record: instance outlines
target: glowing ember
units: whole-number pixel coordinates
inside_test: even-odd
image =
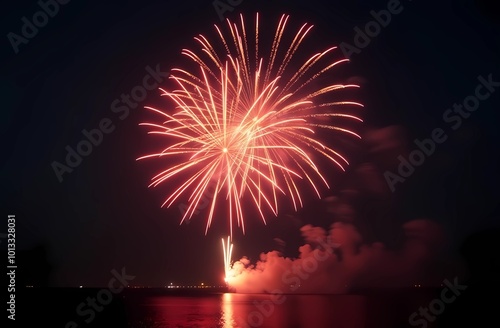
[[[229,273],[231,269],[231,261],[233,246],[234,245],[230,243],[230,236],[228,236],[227,239],[227,243],[224,242],[224,238],[222,238],[222,245],[223,251],[224,263],[225,275],[224,280],[228,285],[229,283]]]

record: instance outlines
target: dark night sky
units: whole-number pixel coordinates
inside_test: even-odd
[[[11,1],[2,9],[1,30],[4,35],[2,48],[1,89],[4,106],[2,110],[2,217],[16,213],[18,225],[17,240],[19,252],[43,248],[47,257],[37,262],[30,258],[23,265],[34,277],[44,260],[49,264],[47,283],[52,286],[104,285],[110,278],[110,270],[124,268],[136,277],[134,284],[160,286],[170,282],[220,282],[222,267],[219,238],[226,234],[225,220],[219,220],[205,237],[203,212],[190,222],[179,227],[180,213],[177,208],[161,209],[160,204],[168,188],[146,189],[154,166],[134,160],[151,148],[150,139],[137,124],[148,117],[143,105],[163,103],[155,89],[123,120],[110,110],[113,101],[139,84],[146,73],[145,66],[158,66],[166,72],[181,61],[180,49],[195,47],[192,37],[199,33],[212,34],[212,24],[221,23],[211,1],[119,1],[91,2],[74,0],[60,7],[59,13],[15,54],[6,36],[9,32],[20,33],[23,16],[30,17],[40,8],[35,1]],[[442,119],[443,111],[473,92],[479,75],[493,74],[493,80],[500,81],[500,29],[498,12],[484,1],[401,1],[404,8],[360,54],[355,54],[343,74],[364,80],[356,99],[365,104],[366,129],[398,124],[405,129],[409,142],[415,138],[427,138],[435,127],[447,127]],[[498,226],[499,144],[498,124],[500,93],[497,89],[456,131],[449,132],[449,138],[393,195],[392,200],[398,219],[360,217],[358,224],[371,227],[373,239],[391,244],[393,227],[415,218],[426,217],[439,222],[449,234],[453,251],[472,232]],[[354,26],[362,27],[371,19],[370,10],[386,9],[387,1],[244,1],[225,17],[232,18],[241,12],[251,15],[257,10],[274,23],[281,13],[289,13],[295,25],[308,21],[316,26],[312,34],[318,38],[319,49],[343,42],[353,43]],[[321,202],[311,198],[299,213],[286,209],[265,228],[258,218],[249,218],[247,235],[235,234],[235,258],[248,254],[253,260],[261,252],[276,248],[274,237],[286,241],[288,255],[296,255],[296,249],[301,243],[299,227],[308,223],[328,227],[332,221]],[[103,118],[109,118],[116,127],[60,184],[51,167],[53,161],[64,162],[67,144],[73,147],[83,138],[81,131],[95,128]],[[356,160],[363,161],[363,154],[354,149],[350,152]],[[339,183],[348,184],[347,178],[338,174]],[[0,227],[0,233],[6,231],[6,224]]]

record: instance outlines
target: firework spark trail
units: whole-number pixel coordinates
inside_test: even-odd
[[[228,285],[229,283],[230,274],[231,266],[231,261],[232,255],[233,245],[230,241],[230,236],[228,236],[227,239],[227,243],[224,242],[224,238],[222,238],[223,257],[224,259],[224,269],[225,273],[224,280]]]
[[[235,222],[245,233],[245,225],[242,202],[245,196],[254,204],[262,219],[266,223],[263,209],[267,208],[278,216],[278,199],[281,194],[287,195],[296,210],[303,205],[298,181],[305,180],[320,198],[317,180],[330,187],[313,159],[314,152],[327,159],[343,170],[349,161],[338,152],[315,138],[315,131],[322,129],[335,131],[360,138],[355,132],[337,125],[336,120],[363,121],[348,111],[355,107],[363,107],[359,102],[332,99],[339,90],[360,87],[353,84],[329,84],[312,87],[328,72],[349,59],[332,60],[327,58],[337,47],[315,54],[300,65],[289,65],[313,25],[303,24],[283,52],[284,36],[289,16],[283,14],[276,28],[269,57],[261,57],[259,18],[257,13],[254,34],[248,32],[242,15],[239,24],[227,20],[227,34],[215,24],[219,42],[213,44],[203,35],[194,38],[201,46],[200,54],[184,48],[181,52],[195,63],[197,70],[193,71],[176,68],[172,70],[171,77],[179,87],[172,91],[160,90],[175,103],[177,111],[173,114],[151,107],[146,108],[160,115],[165,120],[159,123],[141,123],[151,129],[149,133],[166,137],[166,148],[156,153],[146,155],[137,159],[170,157],[179,160],[153,177],[150,186],[154,187],[176,176],[188,177],[175,188],[162,205],[169,207],[184,195],[188,196],[189,205],[181,221],[192,218],[210,183],[215,186],[215,194],[210,202],[205,234],[209,228],[216,213],[216,205],[223,200],[227,205],[230,235]],[[328,65],[319,67],[322,61],[329,61]],[[251,34],[254,38],[254,45],[250,40]],[[322,100],[328,94],[328,101]]]

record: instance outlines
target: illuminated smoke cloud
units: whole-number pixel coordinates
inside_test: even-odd
[[[234,263],[230,275],[230,285],[236,292],[249,293],[270,292],[277,289],[284,293],[340,293],[347,292],[355,288],[400,287],[408,287],[425,278],[428,270],[436,256],[436,248],[443,239],[443,234],[439,225],[429,220],[422,219],[408,222],[403,227],[406,239],[402,247],[396,250],[389,250],[380,242],[369,244],[364,243],[360,234],[354,225],[338,222],[333,224],[327,236],[323,228],[307,225],[301,228],[304,236],[309,242],[299,248],[299,256],[293,259],[281,256],[281,252],[275,251],[263,253],[255,264],[245,257]]]
[[[280,251],[271,251],[260,255],[260,259],[254,263],[245,257],[235,262],[230,273],[230,285],[236,292],[249,293],[271,292],[277,290],[284,293],[342,293],[367,288],[392,287],[408,287],[418,283],[427,285],[438,284],[442,281],[437,265],[447,240],[440,224],[424,218],[408,221],[403,224],[393,218],[393,214],[389,209],[392,201],[390,192],[383,178],[383,170],[393,165],[389,159],[394,158],[406,150],[404,129],[396,126],[370,131],[364,139],[369,154],[367,160],[352,169],[347,183],[339,189],[336,195],[324,199],[332,223],[329,230],[311,225],[305,225],[300,228],[304,241],[296,258],[284,257]],[[394,232],[399,240],[397,245],[384,243],[377,240],[376,229],[384,231],[386,235]]]

